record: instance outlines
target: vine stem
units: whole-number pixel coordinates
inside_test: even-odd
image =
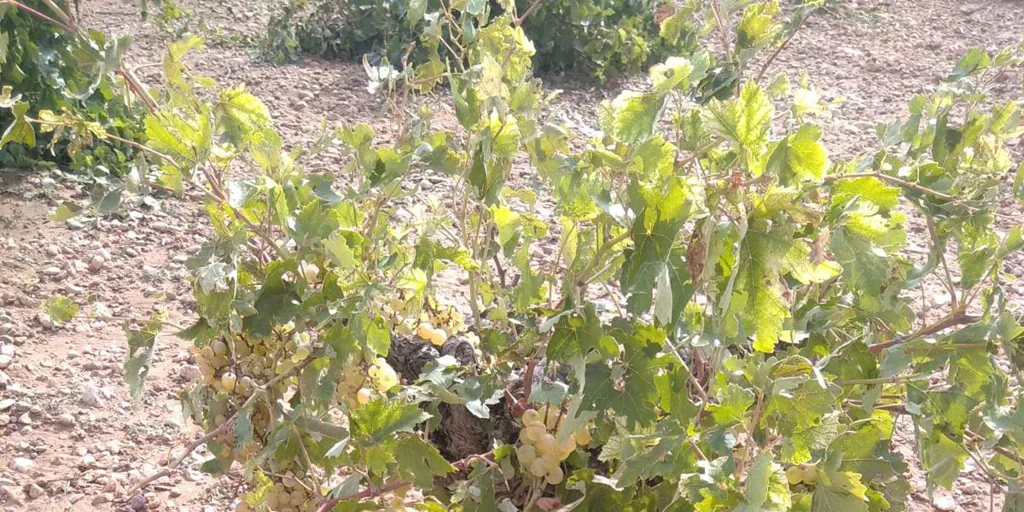
[[[533,381],[537,360],[538,359],[532,357],[528,360],[526,369],[524,373],[524,398],[528,404],[532,389]]]
[[[925,217],[930,237],[936,249],[937,254],[946,278],[945,283],[947,290],[950,294],[953,309],[955,310],[959,308],[958,300],[953,278],[949,269],[945,255],[945,245],[941,243],[933,217],[925,213],[922,208]]]
[[[608,250],[631,237],[631,230],[627,229],[601,246],[589,264],[580,271],[577,282],[580,287],[585,284],[594,276],[588,275],[596,268],[601,268],[599,266]]]
[[[62,10],[51,0],[42,0],[55,14],[60,20],[27,6],[16,0],[0,0],[0,5],[10,5],[42,20],[53,24],[69,34],[78,35],[78,31],[73,18]],[[158,110],[158,105],[155,100],[132,73],[122,62],[118,62],[118,69],[113,72],[122,77],[130,89],[141,98],[151,112]]]
[[[707,404],[709,400],[707,393],[703,388],[703,387],[689,367],[679,349],[679,347],[669,342],[667,345],[672,348],[680,363],[686,373],[688,378],[691,382],[697,393],[701,399],[703,404]]]
[[[720,10],[718,1],[712,1],[711,6],[714,16],[718,24],[722,38],[724,52],[725,52],[727,61],[732,61],[732,52],[728,29],[722,16]]]
[[[715,147],[722,143],[725,139],[720,137],[716,137],[704,145],[697,148],[688,156],[675,162],[675,169],[678,171],[688,164],[696,160]]]
[[[175,168],[181,170],[180,166],[169,156],[163,153],[137,142],[114,135],[104,131],[101,135],[97,135],[98,137],[115,141],[144,152],[146,152],[158,157]],[[70,127],[73,125],[66,123],[55,123],[33,118],[26,117],[24,120],[41,125]]]
[[[969,314],[961,307],[935,323],[921,328],[914,332],[906,336],[896,338],[890,341],[873,344],[868,347],[870,353],[878,353],[889,348],[907,343],[938,332],[957,325],[973,323],[979,321],[980,317]]]
[[[1008,458],[1015,461],[1022,466],[1024,466],[1024,457],[1005,448],[1000,446],[995,446],[990,449],[995,452]],[[978,434],[970,430],[966,430],[966,433],[975,441],[983,441],[986,439]]]
[[[798,23],[793,28],[791,32],[785,40],[775,50],[769,57],[762,66],[754,80],[756,82],[761,80],[765,75],[774,61],[786,48],[788,46],[804,23],[813,11],[813,10],[801,17]]]
[[[904,376],[898,376],[882,378],[856,379],[834,381],[835,385],[842,386],[864,385],[883,384],[894,384],[903,383],[931,375],[933,372],[928,372]]]
[[[70,16],[66,13],[52,0],[40,0],[45,4],[52,10],[57,17],[61,19],[61,21],[70,27],[74,28],[73,25],[73,21]]]
[[[545,0],[534,0],[534,1],[523,14],[515,19],[515,24],[517,27],[522,25],[525,20],[537,10],[544,1]]]
[[[156,101],[135,76],[133,72],[121,63],[116,73],[123,78],[130,89],[138,96],[142,99],[152,113],[160,109]]]
[[[65,31],[72,34],[76,32],[75,28],[39,11],[13,0],[0,0],[0,5],[9,5],[26,12],[42,20],[53,24],[59,27]]]
[[[285,260],[290,258],[288,251],[279,245],[268,232],[261,230],[240,210],[229,202],[227,195],[207,169],[203,168],[201,171],[209,184],[212,191],[206,191],[208,198],[222,203],[230,208],[235,216],[239,219],[251,230],[257,233],[263,241],[273,249],[280,259]]]
[[[360,500],[372,497],[376,497],[403,487],[411,485],[412,484],[402,479],[397,479],[384,484],[380,486],[373,486],[357,492],[323,501],[316,510],[318,512],[328,512],[336,505],[344,501],[355,500]],[[492,452],[488,452],[481,454],[473,454],[450,464],[458,470],[463,470],[469,464],[475,461],[482,461],[489,464],[494,463],[488,458]]]
[[[128,500],[139,491],[158,479],[171,474],[176,471],[185,458],[202,445],[226,432],[231,428],[241,412],[251,406],[257,398],[266,394],[267,390],[282,381],[293,376],[313,362],[316,358],[308,357],[304,362],[275,377],[253,393],[235,412],[231,417],[215,429],[195,440],[187,446],[183,453],[176,458],[163,469],[143,479],[129,490],[125,495]]]

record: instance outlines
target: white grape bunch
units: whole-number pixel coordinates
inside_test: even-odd
[[[522,416],[523,427],[520,432],[520,445],[516,449],[518,459],[524,470],[535,477],[544,479],[547,484],[556,485],[565,477],[560,463],[568,458],[578,446],[587,446],[591,441],[590,431],[585,427],[567,436],[559,443],[557,434],[561,425],[561,413],[556,409],[546,405],[541,410],[529,409]]]

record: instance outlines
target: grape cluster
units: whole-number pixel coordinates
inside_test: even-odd
[[[237,407],[267,382],[305,362],[317,348],[315,338],[306,332],[299,332],[292,323],[275,328],[276,336],[259,340],[248,340],[243,336],[219,338],[211,341],[207,346],[192,348],[201,377],[199,384],[221,397],[230,396]],[[399,384],[399,374],[382,358],[365,359],[357,352],[347,360],[337,386],[338,402],[355,408],[370,402],[376,396],[383,395]],[[260,509],[276,512],[312,512],[318,504],[306,486],[300,483],[302,477],[289,473],[286,477],[274,478],[275,482],[262,500],[268,507]],[[240,447],[234,434],[230,429],[216,437],[210,449],[220,459],[232,459],[243,463],[255,457],[263,448],[261,442],[271,425],[269,413],[265,408],[257,407],[252,410],[251,422],[254,430],[254,441]],[[230,405],[227,412],[220,408],[217,413],[208,412],[205,418],[208,431],[225,424],[230,413]],[[289,378],[279,382],[270,393],[278,395],[286,393],[292,384]],[[392,500],[387,509],[397,512],[408,512],[401,497]],[[305,278],[315,280],[315,271],[304,268]],[[250,507],[244,501],[237,504],[237,510],[248,511]]]
[[[809,465],[796,465],[789,467],[786,471],[787,482],[793,487],[802,483],[808,486],[814,486],[818,480],[818,472],[815,466]]]
[[[298,271],[309,284],[316,284],[319,280],[320,268],[315,264],[304,261],[299,266]]]
[[[313,512],[317,507],[317,502],[309,495],[307,491],[299,482],[298,478],[290,470],[282,478],[266,491],[262,503],[269,510],[277,512]],[[254,510],[242,499],[235,507],[235,512],[250,512]]]
[[[544,479],[547,484],[556,485],[565,478],[560,464],[579,446],[587,446],[591,441],[590,431],[585,427],[565,437],[560,443],[556,438],[561,423],[560,412],[546,405],[541,410],[529,409],[522,415],[523,427],[520,432],[521,444],[516,450],[520,464],[533,476]]]
[[[414,334],[420,338],[436,346],[442,346],[452,336],[466,332],[465,317],[458,309],[451,305],[439,305],[435,299],[428,297],[426,311],[422,311],[411,302],[411,292],[400,290],[385,301],[374,302],[370,310],[375,314],[386,320],[391,328],[400,334],[407,335]],[[470,342],[476,345],[471,338]]]
[[[448,333],[443,329],[435,328],[428,322],[422,322],[417,326],[416,334],[421,338],[436,346],[442,346],[448,340]]]
[[[247,397],[257,388],[257,382],[268,380],[300,363],[311,355],[313,348],[313,341],[307,332],[292,333],[284,344],[284,349],[292,356],[281,361],[275,366],[270,356],[277,348],[267,343],[257,343],[252,346],[244,339],[236,338],[231,346],[223,339],[215,339],[206,347],[192,349],[201,375],[203,384],[218,391]],[[294,327],[286,325],[283,330],[290,332]]]
[[[337,387],[337,400],[341,403],[345,403],[352,407],[364,405],[372,400],[374,392],[384,394],[399,383],[397,372],[382,358],[377,358],[369,367],[364,374],[363,369],[351,357],[346,363],[342,371],[343,376]]]

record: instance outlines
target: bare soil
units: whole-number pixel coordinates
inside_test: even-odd
[[[44,218],[64,197],[84,197],[77,184],[44,179],[40,174],[0,173],[0,343],[11,361],[0,360],[0,508],[5,511],[126,510],[227,511],[241,481],[237,474],[214,480],[197,471],[206,454],[199,450],[175,476],[162,479],[129,504],[119,499],[135,480],[151,473],[198,433],[182,416],[176,392],[198,372],[188,361],[187,344],[169,334],[161,337],[144,401],[133,404],[121,374],[126,344],[121,326],[125,319],[144,318],[155,308],[168,309],[172,323],[187,325],[194,313],[184,261],[204,239],[205,220],[197,197],[127,205],[125,213],[75,226],[52,223]],[[1024,37],[1024,3],[1010,0],[849,1],[814,16],[777,61],[773,70],[805,71],[827,99],[846,98],[823,129],[833,158],[849,158],[872,149],[875,123],[903,116],[909,98],[936,85],[962,51],[975,45],[992,51]],[[81,23],[113,35],[130,34],[136,39],[128,58],[149,84],[158,84],[158,67],[144,67],[157,62],[180,26],[206,34],[208,45],[188,58],[195,71],[229,85],[241,82],[267,102],[290,144],[310,139],[323,118],[332,123],[368,122],[386,141],[397,128],[365,86],[363,69],[356,63],[310,59],[276,68],[260,62],[243,37],[261,34],[277,1],[180,2],[192,15],[170,28],[141,21],[135,0],[98,0],[82,2]],[[944,510],[979,512],[1001,507],[1001,491],[989,484],[980,470],[970,467],[960,477],[953,492],[928,496],[920,469],[913,469],[911,511]],[[583,128],[594,120],[595,106],[631,84],[579,88],[559,77],[545,77],[546,82],[567,89],[554,111]],[[55,294],[67,295],[84,307],[78,317],[65,325],[53,325],[40,315],[40,303]],[[926,289],[922,304],[936,316],[950,302],[939,287]],[[1018,256],[1007,267],[1019,280],[1011,298],[1017,306],[1024,304],[1024,260]],[[909,426],[902,422],[896,441],[908,458],[914,458]],[[535,187],[529,168],[521,167],[512,176],[517,186]],[[1016,75],[1003,82],[1003,95],[1020,94],[1023,79]],[[329,171],[342,165],[340,153],[328,153],[317,170]],[[1024,216],[1014,204],[1004,209],[1004,230]],[[920,220],[912,226],[912,249],[927,245]],[[440,123],[451,123],[451,109],[437,100]]]

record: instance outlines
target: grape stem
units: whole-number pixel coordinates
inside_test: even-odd
[[[839,386],[870,385],[879,384],[896,384],[905,383],[932,375],[933,371],[905,376],[897,376],[881,378],[854,379],[846,380],[838,380],[833,383]]]
[[[303,369],[316,359],[309,356],[304,362],[275,377],[253,393],[233,415],[218,427],[189,444],[182,454],[169,463],[165,468],[142,480],[126,492],[124,499],[129,499],[142,489],[157,479],[168,476],[177,470],[186,457],[192,453],[200,446],[228,431],[237,419],[241,411],[245,410],[255,403],[257,397],[265,395],[267,390],[284,380],[293,376]]]
[[[532,391],[533,379],[535,371],[537,360],[535,357],[528,360],[526,369],[524,373],[524,398],[528,404]]]
[[[50,16],[16,1],[10,0],[0,2],[0,5],[10,5],[31,15],[39,19],[53,24],[59,27],[69,34],[74,34],[75,30],[72,26],[57,20]]]

